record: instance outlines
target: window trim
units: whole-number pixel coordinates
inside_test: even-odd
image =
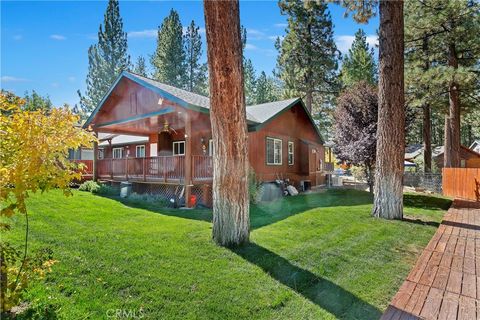
[[[122,147],[114,147],[116,148],[112,148],[112,158],[115,159],[121,159],[125,157],[123,157],[124,153],[124,148]],[[116,150],[120,150],[121,154],[121,157],[115,157],[115,152]]]
[[[173,141],[172,146],[172,152],[174,156],[184,156],[186,151],[186,147],[185,140],[180,140],[178,141]],[[183,152],[184,150],[183,154],[176,154],[175,151],[175,145],[181,145],[179,144],[183,144]]]
[[[295,145],[293,141],[288,141],[287,150],[287,161],[289,166],[293,166],[295,162]],[[292,161],[290,164],[290,154],[292,157]],[[292,146],[292,150],[290,152],[290,146]]]
[[[101,160],[105,158],[105,149],[103,148],[98,148],[98,150],[97,159]]]
[[[277,166],[279,166],[283,165],[283,140],[279,138],[270,137],[266,137],[265,148],[265,155],[266,165]],[[273,151],[274,153],[273,158],[274,162],[272,163],[268,162],[268,140],[274,141],[273,142]],[[279,160],[281,160],[277,163],[275,163],[275,143],[277,143],[280,142],[280,155]]]
[[[136,158],[145,158],[146,156],[146,146],[144,145],[136,145],[136,150],[135,154]],[[138,150],[143,147],[143,156],[139,156],[138,154]]]

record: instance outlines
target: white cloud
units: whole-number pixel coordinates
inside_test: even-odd
[[[62,35],[57,34],[53,34],[49,36],[51,37],[50,38],[54,40],[61,41],[66,40],[66,37]]]
[[[67,79],[69,80],[67,81],[74,82],[75,82],[76,78],[77,77],[71,76],[70,75]]]
[[[54,88],[58,88],[60,86],[59,83],[55,82],[51,83],[51,86]]]
[[[336,37],[336,41],[337,49],[343,53],[347,53],[350,48],[355,38],[353,35],[341,35]],[[367,35],[366,40],[370,47],[376,47],[378,44],[378,39],[377,35]]]
[[[247,28],[247,39],[250,40],[261,40],[266,38],[266,37],[265,33],[259,30],[255,29],[251,29]]]
[[[273,27],[280,28],[285,28],[289,25],[286,23],[277,23],[273,25],[275,26]]]
[[[23,39],[23,36],[19,34],[16,35],[15,34],[12,38],[14,39],[12,40],[19,41]]]
[[[136,31],[132,31],[128,32],[128,37],[131,38],[155,38],[157,35],[157,29],[144,29],[146,30]]]
[[[24,82],[29,81],[28,79],[16,77],[10,76],[2,76],[1,78],[1,82]]]
[[[256,50],[259,49],[254,45],[247,43],[245,46],[245,50],[253,50],[251,51]]]

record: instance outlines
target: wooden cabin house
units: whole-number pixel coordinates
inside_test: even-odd
[[[212,134],[209,116],[209,98],[177,88],[128,72],[122,72],[103,99],[83,126],[103,135],[100,139],[100,148],[95,145],[94,176],[99,179],[114,181],[131,181],[138,190],[150,191],[184,186],[187,200],[191,194],[197,195],[198,201],[208,205],[211,197],[210,193],[213,175],[212,158],[215,154],[212,141]],[[246,107],[248,128],[250,165],[259,181],[272,181],[278,179],[289,179],[295,186],[306,185],[316,186],[325,183],[325,173],[333,169],[333,164],[325,162],[324,142],[311,116],[300,98],[250,106]],[[113,139],[120,135],[139,136],[142,141],[120,145],[112,143]]]

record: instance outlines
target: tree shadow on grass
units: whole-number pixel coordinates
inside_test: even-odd
[[[311,272],[296,266],[286,259],[269,250],[254,243],[250,243],[238,248],[232,249],[232,251],[251,263],[255,264],[262,269],[273,278],[303,296],[323,309],[341,319],[377,319],[381,317],[382,312],[374,306],[362,300],[358,297],[332,282],[326,279],[319,277]]]
[[[330,189],[319,193],[303,194],[293,197],[284,197],[273,201],[251,204],[250,209],[250,220],[251,230],[253,230],[272,224],[308,210],[321,207],[352,206],[368,204],[372,204],[372,197],[370,193],[363,191],[344,189]],[[144,209],[164,215],[209,222],[212,222],[212,213],[211,209],[178,209],[162,207],[159,204],[125,198],[121,198],[118,196],[103,196],[118,201],[128,207]]]

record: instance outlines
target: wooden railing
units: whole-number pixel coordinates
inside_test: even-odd
[[[193,156],[192,159],[192,176],[193,180],[199,181],[202,180],[208,180],[213,178],[213,158],[210,156],[197,155],[199,156]]]
[[[99,177],[117,180],[130,180],[160,182],[180,182],[185,180],[185,156],[161,156],[157,157],[133,158],[109,159],[98,159],[98,173]],[[205,180],[212,179],[213,175],[212,161],[210,156],[192,156],[192,180]]]
[[[93,160],[70,160],[73,162],[79,164],[81,163],[85,165],[83,170],[82,171],[82,175],[92,175],[93,173]]]

